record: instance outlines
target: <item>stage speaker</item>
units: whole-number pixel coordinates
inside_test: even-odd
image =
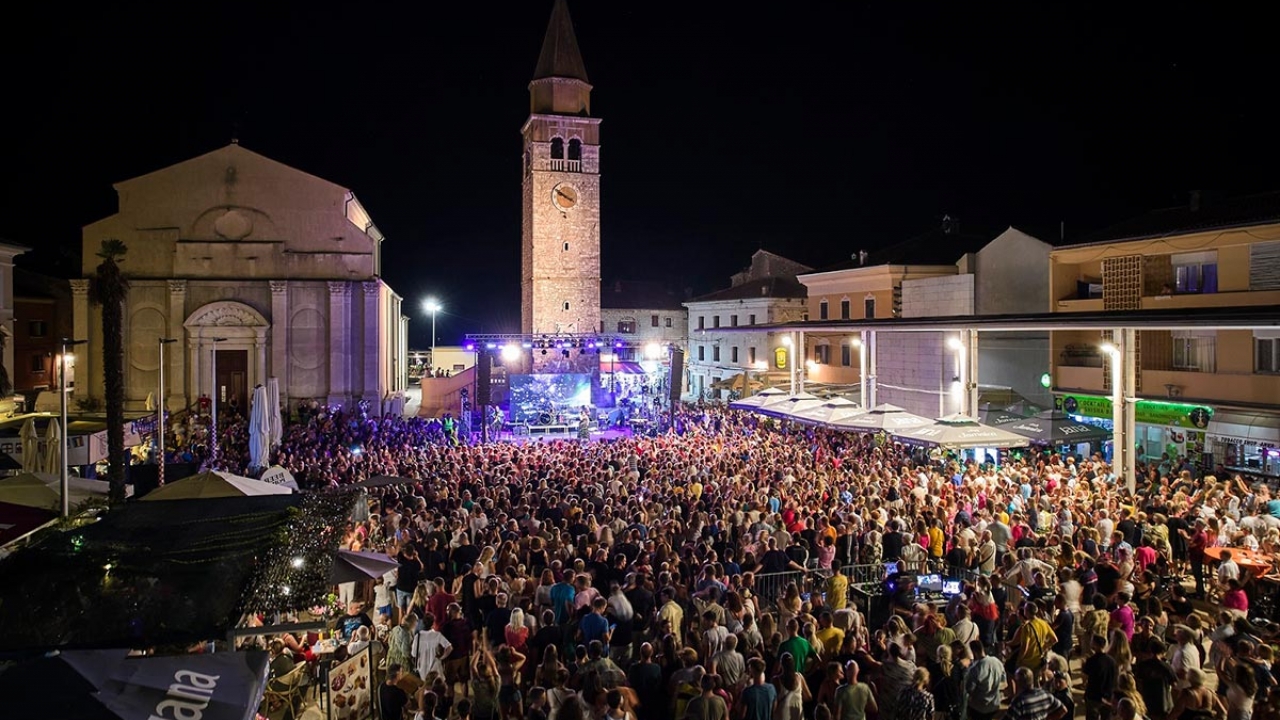
[[[492,364],[490,356],[487,352],[479,352],[477,356],[476,388],[475,399],[475,406],[486,406],[491,404],[491,386]]]
[[[683,372],[684,352],[679,349],[673,349],[671,353],[670,372],[669,384],[671,407],[674,408],[680,401]]]

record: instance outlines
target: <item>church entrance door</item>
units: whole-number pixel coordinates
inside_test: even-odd
[[[220,403],[219,410],[223,413],[228,412],[233,406],[239,414],[247,417],[248,411],[247,401],[248,375],[248,350],[233,350],[217,350],[217,398]]]

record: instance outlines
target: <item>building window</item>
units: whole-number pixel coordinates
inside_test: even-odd
[[[736,365],[739,361],[739,349],[736,345],[731,347],[731,361]]]
[[[28,322],[28,335],[32,338],[41,338],[46,336],[47,332],[47,323],[42,320],[33,320]]]
[[[841,319],[843,320],[847,320],[851,318],[851,304],[848,298],[841,299],[840,307]]]
[[[552,139],[551,144],[551,159],[564,159],[564,142],[562,138],[557,137]]]
[[[637,330],[637,324],[635,320],[631,318],[626,318],[618,321],[617,326],[617,332],[621,334],[635,334]]]
[[[698,361],[705,361],[705,346],[699,345],[698,348]]]
[[[699,316],[697,326],[698,330],[705,330],[705,316]]]
[[[651,327],[655,328],[659,327],[659,315],[651,315]]]
[[[1217,293],[1217,263],[1216,250],[1207,252],[1185,253],[1172,255],[1171,259],[1174,278],[1174,289],[1176,293]]]
[[[756,365],[757,359],[757,352],[756,347],[752,346],[748,348],[748,364],[752,366]]]
[[[670,317],[665,317],[664,320],[664,324],[666,328],[673,328],[673,319]]]
[[[864,299],[864,317],[867,319],[874,319],[876,316],[876,302],[873,296],[868,298]]]
[[[730,316],[730,327],[737,327],[739,324],[738,315],[735,314]]]
[[[568,149],[568,159],[572,161],[577,161],[581,160],[581,150],[582,144],[580,140],[576,138],[569,140]]]
[[[751,313],[748,317],[748,324],[751,325],[755,325],[756,323],[756,315]]]
[[[720,317],[721,316],[717,315],[713,317],[713,329],[720,328]]]
[[[720,347],[718,344],[713,346],[713,362],[719,362],[721,358]]]
[[[566,302],[563,303],[563,310],[565,311],[569,311],[570,307],[570,303],[566,301]]]
[[[842,343],[841,346],[841,365],[844,367],[851,367],[851,353],[852,349],[850,345]]]
[[[1212,336],[1181,336],[1177,332],[1172,339],[1172,365],[1174,370],[1205,372],[1214,373],[1216,368],[1215,342],[1216,338]]]
[[[570,246],[568,242],[564,242],[563,245],[563,250],[564,252],[568,252],[570,248]]]
[[[826,365],[830,364],[830,344],[824,344],[815,346],[815,361],[819,364]]]
[[[1259,373],[1280,373],[1280,337],[1272,338],[1266,338],[1256,337],[1255,342],[1255,371]]]
[[[819,302],[819,320],[828,320],[828,302],[824,299]]]
[[[31,374],[44,374],[45,370],[45,355],[41,354],[36,354],[31,356]]]

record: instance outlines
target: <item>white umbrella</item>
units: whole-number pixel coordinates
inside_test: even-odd
[[[825,424],[835,422],[841,419],[866,412],[859,404],[842,397],[834,397],[826,400],[820,405],[803,408],[792,414],[793,419],[808,423]]]
[[[796,414],[810,408],[818,407],[823,404],[823,400],[806,392],[801,392],[782,399],[768,401],[759,408],[758,412],[768,415],[781,418],[794,418]]]
[[[973,448],[1004,448],[1025,447],[1030,443],[1026,437],[981,423],[971,417],[959,414],[955,414],[938,419],[929,425],[909,428],[901,428],[891,431],[895,438],[907,441],[958,449]]]
[[[832,428],[866,432],[888,431],[893,432],[902,429],[925,426],[934,423],[930,419],[910,413],[900,407],[889,404],[882,404],[866,412],[847,416],[829,424]]]
[[[145,400],[145,410],[149,412],[155,412],[156,408],[156,402],[154,392],[149,392]]]
[[[23,424],[20,431],[22,454],[22,466],[25,471],[36,472],[40,471],[41,460],[39,452],[39,437],[36,430],[33,418],[28,417]]]
[[[283,434],[282,420],[280,406],[279,378],[272,377],[268,379],[266,388],[267,393],[270,445],[274,447],[278,446],[282,440]]]
[[[51,420],[48,425],[45,437],[45,448],[43,456],[43,472],[60,476],[62,471],[59,465],[61,454],[61,432],[59,422],[55,420]]]
[[[271,443],[266,388],[258,384],[254,389],[251,399],[249,430],[250,468],[262,468],[266,466],[266,459]]]
[[[755,394],[743,399],[734,401],[729,404],[732,409],[752,410],[759,407],[764,403],[770,400],[787,396],[786,392],[778,388],[767,388]]]

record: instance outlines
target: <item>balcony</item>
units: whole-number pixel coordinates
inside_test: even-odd
[[[1217,373],[1174,370],[1153,370],[1143,369],[1141,393],[1149,397],[1165,395],[1175,398],[1183,397],[1212,402],[1265,403],[1274,403],[1276,398],[1280,398],[1280,375],[1256,374]]]
[[[1194,309],[1214,307],[1257,306],[1269,306],[1280,305],[1280,291],[1269,290],[1265,291],[1234,291],[1211,293],[1190,293],[1155,295],[1145,295],[1142,299],[1142,310],[1162,309]]]
[[[1090,298],[1088,299],[1066,299],[1056,301],[1053,312],[1090,312],[1103,310],[1103,300],[1100,298]]]
[[[582,160],[557,159],[550,159],[550,171],[571,172],[577,173],[582,171]]]

